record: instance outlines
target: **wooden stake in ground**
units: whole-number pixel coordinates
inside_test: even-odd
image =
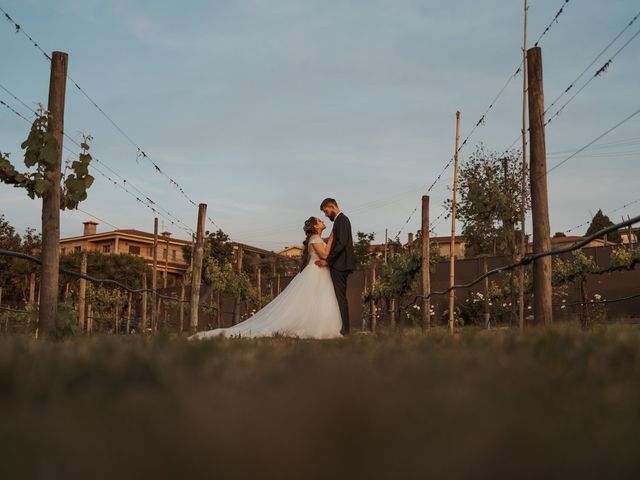
[[[181,281],[180,290],[179,313],[179,335],[182,335],[184,328],[184,307],[185,291],[185,287],[184,276]]]
[[[430,243],[429,220],[429,196],[425,195],[422,198],[422,223],[421,227],[422,245],[421,284],[422,290],[422,306],[422,318],[421,325],[423,332],[431,328],[430,307]]]
[[[491,327],[490,321],[489,288],[489,278],[488,276],[484,278],[483,285],[483,289],[484,295],[483,304],[484,314],[485,328],[490,329]],[[486,274],[488,271],[488,262],[487,255],[482,255],[482,275]]]
[[[128,296],[127,317],[126,326],[126,330],[125,334],[129,335],[131,328],[131,324],[132,304],[133,300],[132,297],[132,293],[129,293]]]
[[[33,305],[35,301],[36,278],[36,273],[34,272],[30,274],[29,296],[29,305]]]
[[[528,0],[524,0],[524,31],[522,55],[523,88],[522,99],[522,163],[521,186],[521,216],[520,220],[521,226],[521,233],[520,252],[519,259],[523,258],[526,254],[526,239],[525,230],[526,208],[526,177],[527,167],[526,144],[526,126],[527,100],[526,96],[527,88],[527,57],[526,53],[527,43],[527,30]],[[524,297],[525,273],[525,266],[519,267],[519,328],[524,330],[524,316],[525,312]]]
[[[146,331],[148,323],[147,313],[148,301],[147,293],[148,285],[147,276],[144,272],[142,279],[142,286],[143,290],[142,297],[142,316],[141,325],[138,326],[140,333],[144,334]]]
[[[460,118],[460,112],[456,111],[456,132],[454,158],[454,174],[452,198],[452,222],[451,229],[450,252],[450,288],[454,286],[455,282],[455,238],[456,216],[456,201],[458,177],[459,138],[460,138],[459,130]],[[455,292],[452,288],[449,294],[449,327],[450,333],[454,333],[455,329]]]
[[[154,234],[153,253],[152,276],[151,315],[151,324],[153,333],[157,333],[157,261],[158,239],[158,219],[156,216],[154,219]]]
[[[84,331],[85,329],[86,312],[85,309],[86,287],[86,281],[84,278],[80,278],[79,283],[78,306],[78,316],[80,331]],[[84,275],[88,274],[87,273],[87,251],[83,251],[81,255],[81,268],[80,273]]]
[[[384,252],[384,262],[385,266],[387,264],[388,248],[388,229],[385,229],[385,233]]]
[[[50,176],[51,184],[43,198],[42,211],[41,279],[38,330],[40,338],[47,339],[55,334],[58,297],[59,265],[60,253],[59,247],[61,190],[60,186],[64,124],[64,112],[68,59],[67,54],[62,52],[53,52],[51,59],[51,68],[48,107],[49,116],[48,129],[57,141],[57,150],[55,164],[50,166],[48,171]]]
[[[197,333],[198,323],[199,300],[204,248],[204,234],[207,204],[199,204],[195,249],[193,253],[193,265],[189,322],[189,330],[191,335]]]
[[[377,325],[377,309],[375,301],[370,297],[370,328],[372,333],[375,333]],[[376,284],[376,261],[374,260],[371,270],[371,293],[373,294]]]
[[[533,254],[551,250],[550,232],[548,208],[546,152],[544,118],[544,103],[542,57],[540,47],[535,47],[527,51],[528,71],[528,89],[530,140],[530,173],[533,231]],[[548,256],[533,261],[534,314],[537,322],[546,326],[552,323],[552,258]]]
[[[239,295],[235,299],[233,317],[233,325],[240,323],[240,311],[241,299]],[[243,269],[243,256],[244,254],[242,245],[238,245],[237,258],[237,271],[238,275],[242,275]]]

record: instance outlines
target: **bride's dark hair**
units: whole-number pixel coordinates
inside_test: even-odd
[[[308,265],[310,256],[309,251],[309,240],[312,235],[316,234],[315,226],[317,222],[317,218],[312,216],[304,222],[303,229],[306,237],[303,243],[303,251],[301,265],[301,270],[305,268]]]

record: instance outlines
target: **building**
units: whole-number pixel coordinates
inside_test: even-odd
[[[551,238],[551,248],[555,250],[571,246],[578,242],[583,240],[586,237],[580,236],[555,236]],[[609,246],[614,246],[617,245],[613,242],[607,241],[603,239],[594,239],[587,243],[583,248],[587,248]],[[533,243],[529,242],[527,246],[527,253],[533,253]]]
[[[60,255],[82,251],[93,252],[99,252],[105,254],[129,254],[142,257],[151,268],[153,264],[153,254],[154,234],[134,229],[115,230],[107,232],[97,233],[97,223],[92,221],[83,222],[84,228],[82,236],[64,238],[60,240]],[[163,279],[166,271],[168,275],[167,280],[167,286],[176,285],[178,281],[187,271],[189,264],[184,258],[183,247],[192,243],[190,241],[172,238],[170,232],[162,232],[158,237],[158,244],[157,269]]]
[[[302,255],[304,250],[303,247],[295,245],[296,246],[290,246],[286,247],[277,254],[280,255],[290,258],[299,259]]]

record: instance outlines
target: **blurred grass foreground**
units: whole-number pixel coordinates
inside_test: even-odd
[[[640,327],[611,325],[585,331],[567,326],[523,332],[465,330],[455,338],[436,330],[425,336],[408,332],[401,336],[359,336],[333,341],[314,341],[287,339],[188,341],[176,338],[138,338],[106,337],[82,338],[56,343],[40,343],[21,337],[0,337],[0,479],[138,478],[143,479],[196,478],[248,479],[421,478],[472,479],[521,478],[640,478]]]

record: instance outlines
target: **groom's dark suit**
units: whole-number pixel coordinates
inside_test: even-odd
[[[342,211],[334,220],[333,231],[333,246],[326,260],[330,268],[330,272],[339,306],[342,319],[342,333],[345,335],[349,333],[349,315],[347,297],[346,293],[347,287],[347,278],[355,269],[355,257],[353,249],[353,241],[350,221]]]

